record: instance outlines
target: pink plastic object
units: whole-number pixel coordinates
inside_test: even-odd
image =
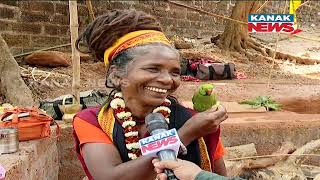
[[[6,171],[0,164],[0,180],[4,180],[5,179],[5,175]]]

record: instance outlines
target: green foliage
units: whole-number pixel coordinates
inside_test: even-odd
[[[254,99],[252,100],[245,100],[238,103],[241,104],[247,104],[253,106],[255,108],[264,107],[268,110],[266,111],[276,111],[281,109],[281,104],[277,103],[276,101],[272,100],[270,96],[258,96]]]

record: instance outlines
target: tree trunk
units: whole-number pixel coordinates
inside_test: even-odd
[[[212,38],[212,42],[217,44],[220,48],[238,51],[239,52],[241,53],[245,53],[245,49],[249,48],[253,48],[256,50],[261,52],[261,48],[259,48],[259,44],[254,41],[249,37],[247,24],[243,24],[233,21],[228,21],[222,34],[216,37]],[[248,16],[249,14],[254,13],[255,13],[262,4],[264,2],[260,1],[237,1],[232,11],[232,13],[231,18],[237,20],[245,22],[247,22]],[[265,54],[265,52],[262,53]]]
[[[30,90],[24,82],[20,75],[20,70],[18,65],[13,56],[12,56],[6,43],[0,34],[0,84],[1,94],[3,94],[7,100],[14,105],[25,106],[32,106],[34,105],[34,101],[32,96],[32,92]]]

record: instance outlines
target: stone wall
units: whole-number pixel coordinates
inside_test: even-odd
[[[0,30],[2,31],[2,35],[11,49],[13,54],[21,53],[22,50],[27,51],[36,49],[65,43],[69,43],[69,28],[68,24],[69,22],[67,4],[41,1],[1,1],[0,6]]]
[[[72,126],[69,124],[60,124],[62,130],[61,133],[61,137],[57,147],[58,147],[59,157],[59,173],[58,179],[61,180],[82,180],[85,175],[85,174],[74,150],[74,143],[72,131]]]
[[[17,54],[47,47],[69,43],[70,42],[68,1],[30,1],[2,0],[0,3],[0,32],[6,41],[14,55]],[[166,33],[170,36],[174,34],[181,36],[194,38],[215,35],[224,30],[224,21],[223,19],[201,14],[192,10],[177,6],[164,1],[152,0],[137,0],[133,1],[127,0],[110,0],[108,1],[92,1],[94,10],[96,16],[103,14],[112,9],[135,9],[143,11],[153,15],[160,21]],[[190,1],[177,1],[177,2],[202,9],[203,10],[220,15],[229,16],[234,5],[235,0],[229,1],[188,0]],[[308,26],[312,24],[312,28],[317,28],[320,24],[320,4],[317,0],[312,2],[301,8],[298,18],[302,25]],[[84,1],[78,1],[78,8],[80,31],[89,23],[89,15]],[[267,5],[262,11],[264,13],[277,13],[282,12],[283,7],[287,7],[283,1],[269,1]]]
[[[42,48],[68,43],[70,34],[69,29],[69,17],[68,2],[64,1],[22,1],[4,0],[0,2],[0,32],[11,49],[12,53],[16,54]],[[123,1],[92,1],[96,17],[112,9],[135,9],[143,11],[153,15],[159,20],[162,25],[165,32],[169,35],[177,34],[186,37],[196,37],[208,35],[213,35],[223,30],[223,20],[205,15],[200,15],[199,13],[161,1],[152,0],[148,1],[132,1],[127,0]],[[229,16],[230,11],[232,8],[227,1],[204,1],[187,1],[181,2],[191,6],[195,6],[208,11]],[[78,8],[80,32],[89,21],[88,11],[84,1],[78,1]]]

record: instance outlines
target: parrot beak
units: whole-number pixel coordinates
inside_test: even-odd
[[[210,96],[212,94],[213,90],[211,89],[207,90],[206,91],[206,95]]]

